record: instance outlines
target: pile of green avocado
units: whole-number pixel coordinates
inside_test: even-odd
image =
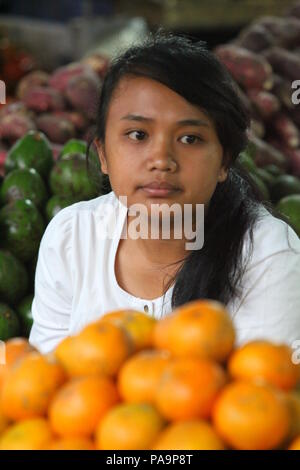
[[[239,155],[238,162],[247,172],[250,176],[261,196],[263,200],[267,202],[274,207],[288,224],[292,227],[300,238],[300,178],[289,174],[286,174],[283,169],[276,165],[270,164],[263,167],[257,167],[254,160],[255,152],[255,146],[251,145]]]
[[[10,338],[20,336],[28,337],[32,326],[31,308],[34,292],[34,280],[40,242],[46,227],[49,222],[61,209],[79,201],[91,199],[110,191],[110,187],[104,188],[104,180],[97,155],[92,149],[89,153],[89,165],[87,169],[86,160],[87,144],[83,141],[74,139],[65,144],[57,160],[54,160],[50,143],[43,133],[36,131],[30,131],[22,138],[16,142],[9,152],[5,164],[5,177],[0,180],[0,340],[4,341]]]

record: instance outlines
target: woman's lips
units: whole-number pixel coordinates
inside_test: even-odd
[[[179,191],[179,189],[174,187],[175,188],[157,188],[146,186],[140,188],[143,192],[150,196],[155,197],[165,197],[175,193]]]

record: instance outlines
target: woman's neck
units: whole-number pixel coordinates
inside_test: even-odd
[[[131,235],[133,233],[129,231],[129,227],[132,220],[127,214],[127,238],[134,251],[146,262],[153,266],[158,268],[174,263],[179,264],[189,253],[185,247],[187,239],[183,238],[179,239],[174,238],[174,233],[170,232],[170,236],[166,239],[162,238],[161,229],[156,239],[151,236],[151,229],[149,225],[147,236],[132,239]]]

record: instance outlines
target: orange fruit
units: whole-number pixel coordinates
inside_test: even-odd
[[[238,381],[230,384],[226,387],[216,402],[213,413],[213,421],[215,429],[224,441],[232,448],[242,450],[268,450],[273,449],[280,445],[287,436],[289,431],[290,421],[289,411],[286,403],[280,391],[267,385],[262,385],[246,382]]]
[[[47,358],[36,352],[32,352],[25,356],[13,365],[6,379],[2,389],[1,404],[2,409],[6,417],[13,420],[20,420],[45,416],[47,411],[48,406],[55,392],[65,380],[65,374],[61,366],[54,362],[48,360]]]
[[[290,445],[288,449],[291,450],[300,450],[300,434],[298,437],[294,439],[292,443]]]
[[[112,376],[116,374],[121,366],[132,352],[132,345],[126,332],[119,327],[115,325],[103,322],[97,322],[89,325],[83,329],[79,335],[67,338],[58,345],[55,351],[55,356],[71,377],[87,376],[92,375],[104,375]]]
[[[187,420],[197,418],[210,418],[213,405],[221,389],[226,384],[226,376],[221,366],[213,361],[195,358],[177,358],[165,367],[155,394],[155,403],[159,412],[168,420]]]
[[[120,395],[125,402],[154,403],[154,396],[162,374],[166,366],[170,361],[170,355],[168,351],[145,350],[134,355],[125,362],[119,372],[118,379],[118,388]]]
[[[108,412],[100,422],[96,432],[96,448],[104,450],[143,450],[150,449],[153,442],[158,434],[162,429],[164,425],[164,421],[157,411],[152,405],[139,403],[135,404],[120,404]]]
[[[49,407],[49,418],[53,431],[58,435],[68,437],[89,437],[95,430],[100,420],[107,411],[118,402],[118,396],[116,388],[112,380],[104,376],[100,377],[85,377],[74,379],[66,384],[58,391]]]
[[[153,335],[153,347],[159,350],[167,350],[171,351],[171,346],[170,342],[171,338],[171,328],[174,323],[176,319],[174,313],[171,313],[161,318],[156,324],[154,328]]]
[[[47,420],[40,418],[33,419],[27,420],[15,424],[8,428],[0,438],[0,450],[41,450],[54,438]]]
[[[222,304],[218,302],[209,300],[195,300],[175,309],[172,314],[157,322],[154,329],[154,344],[157,349],[167,349],[175,356],[181,357],[194,356],[211,359],[221,362],[225,361],[233,349],[235,338],[235,333],[232,321],[228,313]]]
[[[275,344],[268,341],[251,341],[235,351],[231,356],[228,363],[228,368],[231,375],[234,379],[251,380],[257,380],[271,384],[283,390],[289,390],[295,387],[300,377],[300,366],[292,363],[292,351],[288,346]]]
[[[153,445],[152,450],[224,450],[225,446],[211,425],[207,422],[200,420],[193,420],[189,421],[182,421],[173,423],[169,425],[162,431]]]
[[[71,437],[67,437],[63,438],[59,438],[54,440],[46,446],[44,450],[95,450],[95,446],[91,440],[85,438]]]
[[[294,392],[290,392],[286,394],[287,405],[290,411],[291,423],[290,429],[288,437],[288,441],[290,441],[297,437],[300,433],[300,397],[299,393]]]
[[[121,327],[126,330],[131,339],[133,344],[136,351],[143,349],[151,348],[153,341],[153,335],[154,327],[156,323],[156,319],[142,312],[134,310],[116,310],[108,313],[101,317],[100,322],[108,322],[116,325]]]
[[[0,436],[9,425],[9,421],[4,415],[3,411],[0,408]]]
[[[14,362],[28,353],[34,351],[34,349],[25,338],[13,338],[5,342],[5,364],[0,364],[0,388],[1,388],[8,373],[10,368],[14,363]]]

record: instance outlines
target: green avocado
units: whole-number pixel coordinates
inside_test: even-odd
[[[262,180],[256,173],[257,172],[251,172],[250,175],[256,186],[259,190],[263,197],[263,200],[269,201],[270,199],[270,193],[266,185]]]
[[[77,197],[82,200],[86,200],[91,199],[99,195],[95,182],[88,174],[86,167],[86,163],[81,154],[66,154],[61,160],[57,161],[50,174],[50,178],[49,182],[51,190],[53,194],[65,197]]]
[[[284,174],[284,170],[276,165],[274,164],[269,164],[265,166],[264,165],[263,169],[275,177],[279,176]]]
[[[54,162],[50,143],[46,136],[41,132],[33,130],[29,132],[15,143],[8,153],[5,163],[5,170],[6,174],[16,169],[33,168],[46,180],[48,177]]]
[[[250,172],[255,171],[256,169],[256,165],[252,158],[251,158],[250,154],[246,153],[248,152],[246,151],[240,153],[237,160],[242,166],[242,167]]]
[[[101,167],[97,151],[92,144],[89,149],[88,161],[86,156],[88,145],[85,141],[78,139],[70,139],[65,145],[62,150],[60,155],[60,159],[69,159],[68,155],[72,154],[77,153],[81,154],[83,159],[88,162],[88,174],[90,178],[94,183],[97,189],[98,194],[101,194],[102,182],[102,176]]]
[[[48,221],[49,222],[60,210],[77,202],[79,202],[80,199],[74,196],[64,197],[57,195],[53,195],[48,201],[45,210],[45,214]]]
[[[291,175],[285,174],[277,177],[274,181],[271,187],[271,193],[272,201],[276,203],[278,201],[286,196],[296,194],[300,194],[300,179]]]
[[[45,223],[41,215],[33,202],[28,199],[23,199],[14,201],[4,206],[0,211],[0,248],[7,249],[19,259],[24,262],[29,261],[38,252],[40,241],[45,229]]]
[[[6,251],[0,250],[0,300],[8,303],[13,306],[21,300],[27,292],[28,288],[28,277],[27,272],[25,268],[21,262],[14,256],[10,252]]]
[[[45,204],[48,198],[46,186],[42,178],[34,168],[28,169],[20,169],[14,170],[7,175],[0,189],[0,203],[3,205],[18,199],[30,199],[38,208],[42,208]]]
[[[256,150],[256,146],[253,142],[249,141],[247,147],[241,152],[240,153],[237,159],[237,162],[244,167],[244,169],[248,170],[249,171],[253,171],[256,169],[256,165],[254,160],[255,158]]]
[[[295,195],[290,195],[283,198],[279,201],[276,207],[282,214],[286,216],[290,223],[290,224],[298,235],[300,238],[300,193]]]
[[[262,168],[256,168],[255,172],[258,177],[264,182],[270,192],[270,190],[273,183],[276,178],[276,177],[264,169]]]
[[[70,139],[63,147],[61,151],[60,156],[61,157],[67,154],[77,153],[84,154],[85,156],[87,149],[87,144],[85,141],[78,139]]]
[[[5,341],[11,338],[20,336],[21,332],[21,327],[20,322],[17,315],[15,311],[6,304],[4,303],[0,303],[0,340]]]
[[[21,321],[22,335],[28,338],[32,327],[33,321],[31,309],[32,305],[33,297],[33,295],[29,295],[23,299],[19,304],[17,308],[17,313],[20,320]]]
[[[84,153],[76,152],[72,153],[67,153],[61,156],[59,160],[60,161],[80,160],[81,161],[86,162],[86,157]]]
[[[78,139],[70,139],[64,146],[60,154],[60,159],[64,159],[64,157],[70,154],[81,154],[86,161],[86,156],[88,145],[85,141]],[[91,145],[89,152],[89,158],[88,160],[90,165],[94,167],[99,171],[101,171],[100,161],[97,153]]]

